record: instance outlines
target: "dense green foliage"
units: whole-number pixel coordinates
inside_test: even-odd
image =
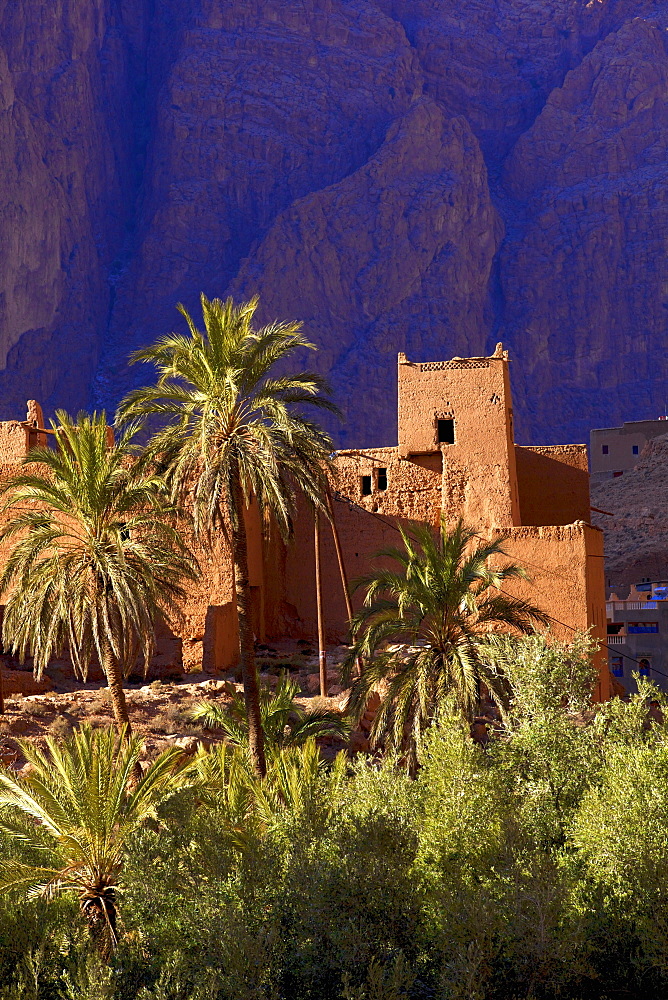
[[[24,777],[0,771],[0,828],[35,853],[33,858],[14,857],[10,852],[0,858],[0,890],[23,889],[31,897],[52,898],[63,893],[75,893],[92,935],[102,953],[107,955],[117,944],[117,897],[128,839],[150,818],[156,818],[156,807],[187,781],[184,753],[175,747],[166,750],[135,780],[134,775],[143,750],[142,740],[117,733],[112,729],[94,730],[86,725],[62,742],[47,737],[45,751],[23,739],[18,744],[30,768]]]
[[[668,989],[668,727],[647,717],[648,699],[661,696],[639,677],[640,693],[627,704],[615,700],[593,712],[582,692],[591,671],[585,644],[549,652],[541,639],[519,639],[513,663],[515,696],[507,728],[484,749],[472,742],[453,705],[424,734],[416,779],[390,759],[322,764],[312,742],[279,753],[261,781],[240,751],[229,748],[196,757],[197,784],[174,795],[159,809],[159,821],[142,825],[126,841],[121,898],[120,944],[108,966],[101,965],[67,895],[49,904],[17,895],[0,897],[0,996],[5,1000],[40,998],[78,1000],[421,1000],[594,1000],[667,995]],[[565,685],[558,700],[538,669],[541,662]],[[2,849],[20,860],[31,848],[6,838]]]

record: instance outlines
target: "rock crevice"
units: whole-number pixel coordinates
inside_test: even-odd
[[[380,443],[392,439],[394,354],[401,350],[427,359],[482,353],[501,337],[521,362],[515,375],[517,438],[548,443],[586,438],[588,427],[654,416],[663,405],[668,297],[666,170],[668,135],[668,4],[662,0],[472,0],[465,6],[451,0],[311,0],[297,5],[270,0],[94,0],[89,5],[57,0],[46,9],[35,0],[17,0],[0,13],[0,418],[14,418],[27,397],[40,397],[46,406],[113,405],[140,374],[126,366],[127,353],[177,325],[176,301],[196,310],[198,294],[261,293],[263,315],[303,319],[321,349],[318,364],[329,374],[347,419],[340,443]]]

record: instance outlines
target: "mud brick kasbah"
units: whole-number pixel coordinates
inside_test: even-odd
[[[493,356],[418,363],[398,356],[398,444],[389,447],[352,449],[336,452],[333,509],[347,575],[351,580],[369,570],[375,552],[400,540],[395,525],[413,520],[436,525],[442,509],[452,523],[461,516],[484,536],[505,533],[507,554],[526,568],[531,581],[514,581],[511,592],[531,599],[556,620],[551,632],[560,639],[572,636],[572,629],[591,629],[596,639],[605,640],[605,604],[602,532],[591,525],[587,450],[584,444],[521,447],[514,443],[508,352],[498,345]],[[246,513],[255,633],[259,642],[282,638],[316,640],[316,623],[313,514],[303,505],[296,520],[294,540],[286,546],[275,536],[264,540],[258,511],[252,508]],[[201,584],[191,588],[183,609],[183,618],[163,641],[177,651],[185,669],[228,670],[236,665],[238,654],[233,572],[229,550],[223,538],[210,548],[197,547],[203,573]],[[327,641],[340,643],[345,637],[346,610],[333,535],[323,522],[320,545]],[[27,420],[0,422],[0,472],[7,475],[31,447],[46,440],[40,406],[31,400]],[[611,696],[605,650],[599,656],[598,699]]]

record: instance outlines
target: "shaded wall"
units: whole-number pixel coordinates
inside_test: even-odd
[[[526,447],[515,446],[515,452],[519,494],[521,525],[552,525],[569,524],[577,520],[590,521],[589,477],[586,445],[569,445],[563,446]]]
[[[238,637],[238,625],[233,561],[228,538],[223,532],[219,532],[210,539],[197,539],[189,532],[187,541],[198,559],[202,578],[195,584],[187,584],[187,595],[181,606],[182,617],[173,622],[174,633],[183,639],[183,662],[186,670],[204,669],[213,671],[233,669],[239,662]],[[245,514],[248,549],[248,562],[253,630],[257,642],[265,639],[265,602],[264,585],[265,577],[262,530],[258,509],[254,504]]]
[[[421,456],[413,460],[401,460],[396,448],[341,451],[336,458],[338,474],[332,482],[334,516],[339,534],[346,574],[350,581],[369,571],[373,554],[383,547],[400,545],[401,539],[395,525],[418,521],[436,526],[439,518],[441,491],[441,455]],[[268,547],[265,564],[267,632],[272,637],[289,636],[313,640],[317,634],[315,594],[314,539],[313,512],[302,502],[295,524],[294,538],[286,549],[275,537]],[[324,612],[328,641],[342,642],[347,634],[345,601],[331,527],[321,518],[321,555]],[[383,469],[388,489],[379,489],[379,474]],[[363,495],[364,478],[371,482],[371,494]]]
[[[594,638],[600,642],[606,642],[605,589],[603,571],[603,532],[583,522],[561,526],[523,526],[512,529],[504,547],[510,556],[528,571],[530,579],[526,581],[508,581],[507,591],[532,602],[553,617],[551,631],[560,640],[571,641],[575,632],[590,629]],[[602,648],[596,657],[600,678],[596,694],[600,701],[610,697],[609,675],[606,650]]]

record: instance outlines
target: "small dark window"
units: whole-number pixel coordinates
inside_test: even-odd
[[[639,672],[641,676],[650,677],[650,663],[648,659],[644,658],[639,661]]]
[[[365,496],[371,495],[372,491],[372,477],[369,475],[361,477],[361,481],[362,495]]]
[[[632,454],[634,455],[638,455],[639,453],[639,446],[637,445],[633,445],[632,448]]]
[[[387,468],[379,468],[377,474],[377,487],[379,491],[383,491],[387,490],[388,481],[387,478]]]
[[[623,656],[611,656],[611,668],[612,674],[616,677],[624,677],[623,662]]]
[[[437,423],[438,439],[438,443],[454,444],[455,440],[454,431],[454,419],[439,419]]]
[[[602,445],[602,453],[603,455],[607,455],[609,452],[609,450],[608,445]]]

